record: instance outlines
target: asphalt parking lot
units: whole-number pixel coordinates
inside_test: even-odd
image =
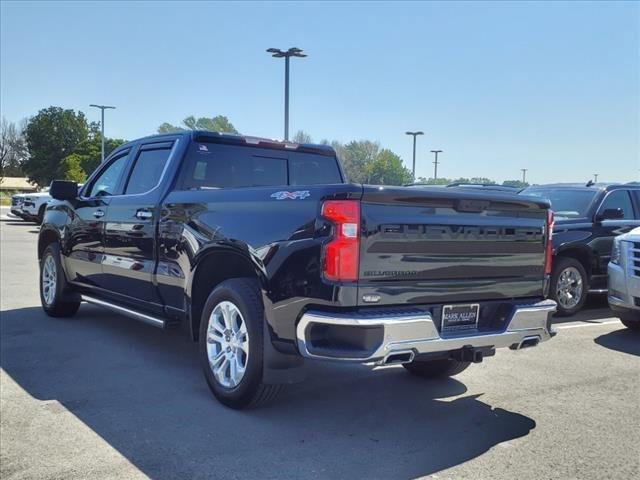
[[[1,252],[0,319],[0,475],[3,479],[140,478],[180,479],[219,478],[360,478],[377,479],[425,477],[455,479],[563,479],[640,478],[640,338],[611,317],[604,298],[594,298],[578,317],[558,320],[559,334],[551,341],[523,352],[502,351],[453,379],[427,382],[408,375],[402,367],[378,368],[309,363],[307,382],[288,387],[276,402],[258,410],[238,412],[223,407],[212,398],[200,371],[195,347],[181,331],[163,331],[85,304],[74,319],[49,319],[39,308],[36,253],[37,226],[9,217],[6,207],[0,210],[0,248]]]

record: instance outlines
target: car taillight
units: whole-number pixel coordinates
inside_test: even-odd
[[[554,223],[554,213],[552,210],[548,210],[547,213],[546,227],[545,250],[545,262],[544,271],[545,275],[551,275],[553,259],[553,242],[552,242]]]
[[[334,232],[333,239],[324,246],[324,253],[323,272],[326,279],[334,281],[354,281],[358,279],[360,222],[360,205],[358,200],[332,200],[323,202],[321,216],[334,223]]]

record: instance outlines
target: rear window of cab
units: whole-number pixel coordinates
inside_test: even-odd
[[[336,157],[302,152],[276,150],[250,146],[229,145],[203,142],[191,142],[183,166],[181,185],[183,190],[215,188],[234,188],[268,186],[332,184],[343,183]]]

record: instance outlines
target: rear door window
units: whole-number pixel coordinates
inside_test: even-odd
[[[139,153],[134,165],[125,189],[125,194],[136,194],[148,192],[158,185],[162,173],[171,152],[170,148],[154,148],[150,146],[145,149],[144,147]]]
[[[215,188],[235,188],[264,186],[309,185],[324,183],[341,183],[341,178],[335,157],[305,153],[281,151],[256,147],[193,142],[190,146],[184,166],[182,185],[184,189]]]

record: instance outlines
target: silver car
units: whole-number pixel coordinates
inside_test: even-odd
[[[623,324],[631,329],[640,331],[640,227],[615,238],[612,251],[611,260],[608,266],[608,298],[609,304],[615,315],[620,318]]]

